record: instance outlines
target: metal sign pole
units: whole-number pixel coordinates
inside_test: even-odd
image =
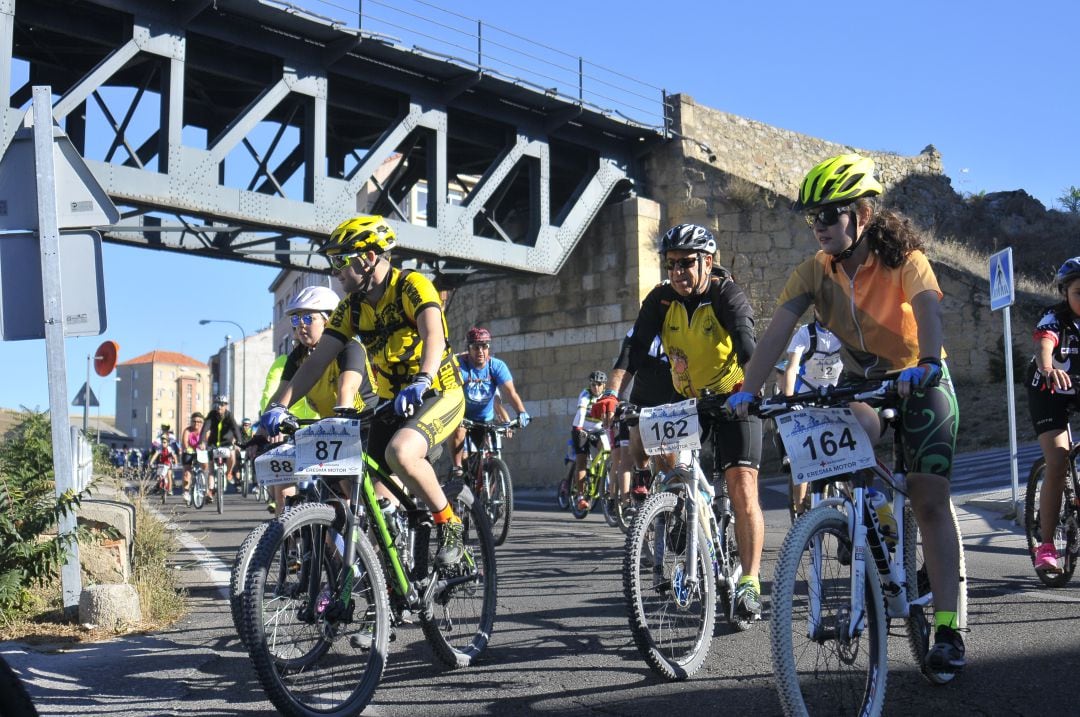
[[[52,109],[51,86],[34,86],[33,91],[33,128],[35,155],[37,201],[48,383],[49,389],[55,488],[57,497],[72,489],[74,484],[70,432],[68,422],[66,364],[64,340],[64,318],[61,287],[60,237],[58,223]],[[81,578],[75,514],[69,511],[60,516],[58,530],[60,536],[69,538],[66,560],[61,570],[64,612],[77,612],[81,590]]]
[[[1010,308],[1006,305],[1003,309],[1004,333],[1004,346],[1006,377],[1010,459],[1012,508],[1017,519],[1022,513],[1019,501],[1019,482],[1017,436],[1015,416],[1014,375],[1011,336],[1011,329]]]

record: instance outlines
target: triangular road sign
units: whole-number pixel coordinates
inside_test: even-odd
[[[89,389],[89,407],[99,407],[100,405],[91,388],[90,390],[85,382],[76,395],[72,403],[73,406],[86,406],[86,397],[85,392]]]

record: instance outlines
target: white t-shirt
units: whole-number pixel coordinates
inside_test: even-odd
[[[820,324],[816,324],[815,332],[816,334],[814,350],[808,357],[806,353],[810,348],[811,340],[809,324],[803,324],[796,332],[787,349],[787,353],[798,352],[796,359],[800,364],[795,390],[796,392],[825,385],[833,386],[838,382],[843,366],[840,356],[841,344],[835,336]]]

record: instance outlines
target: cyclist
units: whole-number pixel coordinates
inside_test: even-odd
[[[1040,529],[1044,542],[1036,548],[1034,569],[1049,572],[1061,572],[1053,537],[1057,530],[1066,477],[1067,454],[1069,450],[1068,413],[1078,405],[1077,392],[1072,379],[1080,370],[1074,357],[1080,353],[1080,256],[1064,261],[1054,278],[1063,300],[1045,309],[1037,322],[1033,336],[1035,351],[1028,368],[1027,379],[1028,403],[1032,422],[1047,466],[1040,497]]]
[[[236,451],[234,447],[240,439],[241,434],[233,416],[229,411],[229,401],[227,396],[221,395],[215,398],[212,409],[207,416],[201,436],[203,444],[211,451],[215,448],[221,447],[230,449],[226,463],[226,476],[231,476],[235,467],[236,459]],[[212,502],[215,498],[215,487],[211,479],[206,498]],[[203,468],[209,477],[209,467],[204,464]]]
[[[375,378],[364,346],[356,340],[350,340],[339,346],[340,350],[335,359],[330,361],[305,396],[307,404],[315,413],[314,417],[333,417],[335,407],[342,406],[361,408],[375,404]],[[309,360],[324,334],[329,316],[340,301],[336,293],[328,287],[310,286],[301,290],[287,305],[286,313],[290,318],[298,345],[287,355],[276,388],[287,386],[305,362]],[[293,486],[274,485],[272,502],[276,512],[283,508],[287,497],[296,493]]]
[[[192,467],[196,459],[196,451],[202,443],[202,431],[204,423],[204,415],[200,412],[194,412],[191,416],[189,425],[182,431],[180,444],[182,452],[181,461],[183,468],[183,490],[185,502],[190,503],[190,486],[192,475]]]
[[[629,369],[640,366],[654,337],[659,335],[668,355],[673,388],[684,398],[699,397],[708,392],[724,395],[738,390],[743,379],[743,367],[755,348],[753,311],[744,293],[726,270],[713,262],[717,246],[714,235],[703,226],[682,223],[665,232],[658,247],[670,279],[657,286],[645,297],[631,337]],[[757,480],[761,457],[761,421],[754,416],[710,419],[707,429],[713,434],[714,460],[723,473],[733,505],[742,575],[736,589],[736,611],[743,620],[757,620],[761,615],[759,571],[764,540],[764,519],[758,500]],[[611,387],[617,393],[621,385]]]
[[[393,268],[388,253],[396,245],[396,233],[381,216],[365,215],[343,221],[320,249],[347,294],[335,310],[317,347],[288,383],[276,392],[261,421],[271,435],[275,434],[293,395],[305,395],[345,344],[357,335],[368,351],[376,372],[378,397],[393,399],[395,412],[406,419],[402,426],[391,428],[377,422],[371,430],[367,444],[373,458],[385,463],[432,512],[440,540],[436,561],[445,568],[456,564],[464,557],[463,528],[426,457],[430,450],[450,437],[464,415],[465,403],[456,357],[451,347],[441,301],[431,281],[418,272]],[[428,399],[429,388],[440,392]]]
[[[784,395],[790,395],[824,386],[835,386],[839,379],[843,366],[840,356],[840,341],[822,324],[816,312],[814,320],[799,327],[788,345],[782,386]],[[800,483],[792,486],[792,499],[794,514],[799,515],[809,508],[807,500],[808,484]],[[784,450],[782,441],[775,442],[781,454],[782,465],[786,472],[790,471],[789,458]]]
[[[596,370],[590,373],[588,386],[578,395],[577,408],[571,424],[571,439],[573,443],[577,475],[573,489],[573,495],[577,496],[578,509],[583,511],[589,508],[588,500],[583,494],[588,459],[589,445],[588,433],[604,426],[603,421],[598,412],[593,412],[594,405],[603,393],[607,378],[605,372]]]
[[[531,419],[526,411],[522,400],[516,391],[511,373],[506,363],[490,355],[491,335],[487,329],[474,327],[467,332],[468,352],[457,356],[461,369],[466,402],[465,417],[472,421],[485,422],[492,421],[496,413],[496,395],[505,391],[506,397],[516,410],[519,424],[524,429]],[[460,424],[452,438],[452,477],[460,479],[466,431]],[[483,440],[483,435],[473,437],[478,446]]]
[[[161,432],[152,443],[152,452],[148,462],[149,466],[163,465],[168,468],[165,477],[165,485],[160,487],[171,495],[173,486],[172,480],[173,476],[172,469],[178,460],[179,448],[171,432],[171,424],[161,424]]]
[[[871,198],[884,191],[874,176],[874,161],[851,153],[828,159],[811,169],[801,184],[793,209],[804,213],[821,249],[795,268],[780,296],[778,306],[747,370],[743,390],[729,398],[728,405],[742,414],[761,387],[801,315],[813,305],[841,343],[845,378],[877,378],[898,369],[898,392],[902,400],[900,428],[905,434],[911,470],[906,479],[911,503],[924,543],[924,552],[935,604],[935,642],[925,658],[927,667],[936,672],[959,672],[965,666],[965,646],[957,628],[959,549],[950,507],[950,478],[958,420],[957,404],[945,359],[939,285],[911,221],[894,211],[877,208]],[[880,436],[881,424],[874,410],[858,402],[851,406],[873,442]]]
[[[637,407],[652,407],[682,400],[672,384],[670,363],[659,335],[653,337],[647,352],[638,358],[639,363],[631,368],[630,360],[634,330],[632,326],[624,338],[611,375],[611,387],[607,393],[621,402],[625,400]],[[651,478],[648,456],[645,454],[636,420],[631,426],[625,421],[620,421],[619,433],[616,438],[612,461],[618,466],[617,471],[624,496],[630,491],[630,474],[632,470],[638,475],[633,487],[634,492],[647,491],[648,482]],[[611,408],[612,401],[608,399],[599,401],[606,418],[614,418],[617,412]],[[675,455],[666,454],[660,457],[662,470],[669,470],[674,464]],[[626,379],[628,373],[633,380]]]

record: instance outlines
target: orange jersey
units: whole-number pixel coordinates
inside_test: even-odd
[[[841,264],[833,272],[830,256],[821,250],[800,264],[790,276],[779,299],[779,304],[800,315],[813,303],[823,323],[840,341],[845,371],[869,377],[878,376],[885,372],[915,366],[919,358],[918,329],[911,303],[912,298],[925,291],[933,291],[939,299],[943,296],[926,255],[917,250],[911,253],[899,268],[888,268],[873,251],[850,278]]]

